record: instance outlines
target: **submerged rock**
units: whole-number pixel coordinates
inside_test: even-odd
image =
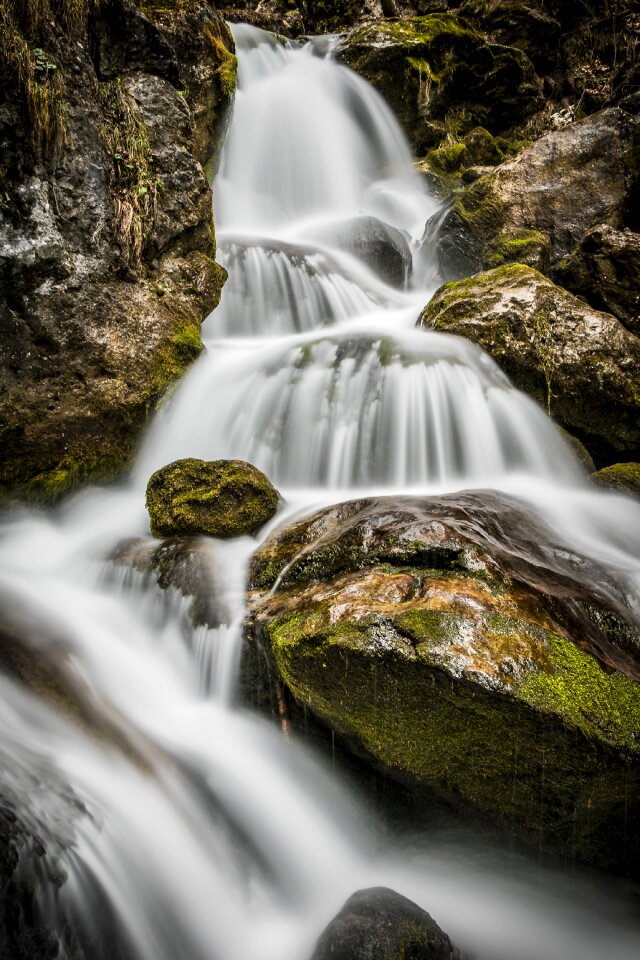
[[[387,888],[374,888],[360,891],[352,896],[322,934],[315,949],[312,960],[430,960],[460,960],[460,953],[428,913],[406,898]]]
[[[529,58],[521,50],[489,42],[465,20],[450,11],[406,19],[369,23],[349,33],[337,50],[337,58],[372,83],[389,103],[418,155],[441,142],[446,134],[447,118],[464,132],[479,124],[487,127],[494,133],[512,126],[514,117],[523,118],[534,112],[542,101],[540,84]]]
[[[174,462],[155,472],[147,483],[146,503],[150,518],[151,532],[157,538],[205,535],[225,539],[255,533],[275,515],[279,504],[279,495],[266,476],[249,463],[237,460],[206,461],[195,459],[182,459]]]
[[[270,660],[272,676],[281,679],[295,700],[336,733],[350,749],[403,782],[434,789],[512,824],[525,838],[564,854],[632,870],[640,843],[640,632],[628,621],[627,601],[604,570],[588,558],[571,554],[540,521],[529,515],[518,501],[489,492],[435,498],[362,500],[331,507],[272,536],[254,556],[249,576],[253,592],[247,628],[248,642]]]
[[[548,134],[524,150],[519,155],[455,194],[448,207],[434,216],[427,227],[427,233],[434,237],[442,275],[449,279],[460,278],[491,266],[492,249],[502,235],[512,236],[519,231],[535,231],[549,238],[549,259],[552,264],[571,254],[586,232],[605,223],[619,229],[633,210],[630,171],[634,123],[634,116],[619,108],[612,108]]]
[[[408,240],[404,233],[398,229],[373,216],[361,216],[335,224],[330,225],[321,230],[315,231],[313,235],[314,239],[350,253],[370,266],[383,281],[394,287],[404,287],[410,277],[412,268],[412,255]]]
[[[581,439],[598,464],[614,463],[623,453],[634,459],[640,449],[640,340],[623,327],[614,316],[596,311],[534,270],[519,264],[513,264],[442,286],[423,313],[419,321],[422,326],[466,337],[476,342],[492,355],[517,386],[543,403],[561,424]]]
[[[137,538],[127,540],[119,545],[110,558],[115,565],[137,571],[146,577],[153,578],[159,587],[164,590],[172,587],[178,590],[183,597],[189,599],[189,618],[195,627],[203,625],[212,628],[219,626],[221,619],[221,598],[217,595],[214,559],[206,541],[197,537],[166,539],[159,546],[156,540]]]

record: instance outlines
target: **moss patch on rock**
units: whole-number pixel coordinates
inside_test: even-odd
[[[625,493],[633,496],[640,497],[640,463],[618,463],[602,469],[592,474],[591,478],[597,485],[615,492]]]
[[[279,504],[279,495],[263,473],[244,461],[224,460],[210,462],[194,459],[183,459],[172,463],[155,472],[147,484],[146,503],[150,518],[151,532],[157,537],[206,535],[224,539],[255,533],[275,514]]]
[[[540,96],[539,82],[528,58],[521,51],[492,44],[466,20],[451,11],[410,18],[369,23],[352,31],[337,50],[337,57],[372,83],[388,101],[402,124],[417,154],[422,156],[429,148],[438,146],[447,138],[457,139],[479,124],[486,126],[494,135],[511,127],[513,113],[524,116],[536,109]]]

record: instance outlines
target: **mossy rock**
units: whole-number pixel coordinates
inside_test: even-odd
[[[520,50],[492,44],[466,20],[450,11],[405,19],[377,21],[357,28],[348,35],[337,50],[337,58],[367,79],[384,96],[402,125],[417,155],[441,143],[446,136],[459,137],[480,124],[497,133],[512,127],[514,116],[525,117],[537,109],[540,102],[540,84],[529,60]]]
[[[596,311],[533,269],[521,264],[510,264],[440,287],[418,321],[426,328],[452,333],[473,340],[494,357],[516,386],[540,401],[559,424],[579,436],[598,466],[603,466],[620,460],[623,453],[628,460],[636,459],[640,448],[640,340],[623,327],[614,316]]]
[[[633,124],[630,115],[618,108],[612,108],[542,137],[493,170],[454,192],[447,207],[435,214],[427,226],[427,233],[433,238],[442,276],[448,279],[460,279],[490,266],[495,246],[503,243],[503,235],[522,238],[533,231],[549,237],[549,262],[553,266],[572,253],[587,232],[606,224],[619,229],[632,202],[632,190],[627,171]]]
[[[360,501],[328,509],[272,537],[252,564],[251,581],[263,587],[253,598],[248,623],[249,638],[267,652],[273,669],[297,702],[334,731],[351,750],[402,782],[427,787],[512,825],[518,834],[547,850],[627,870],[637,869],[640,849],[640,647],[635,626],[635,654],[599,632],[597,608],[603,616],[608,602],[599,593],[606,575],[586,557],[575,563],[553,543],[553,534],[513,501],[490,494],[468,494],[439,498]],[[580,622],[572,619],[577,609],[584,611]]]
[[[543,273],[547,272],[549,268],[551,244],[549,236],[539,231],[523,229],[500,234],[485,247],[483,258],[485,269],[491,269],[512,263],[520,263],[534,268]]]
[[[600,470],[592,474],[591,478],[597,485],[614,492],[625,493],[640,498],[640,463],[618,463]]]
[[[234,460],[205,461],[196,459],[182,459],[174,462],[154,472],[147,485],[146,502],[152,534],[157,538],[206,535],[223,539],[254,534],[275,515],[279,504],[279,495],[266,476],[248,462]]]

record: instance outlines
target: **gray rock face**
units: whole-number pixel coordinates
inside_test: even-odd
[[[460,953],[428,913],[406,898],[385,887],[359,891],[352,896],[322,934],[315,949],[312,960],[368,960],[374,956],[377,960],[460,960]]]
[[[83,26],[68,34],[54,21],[44,20],[32,41],[45,50],[62,78],[65,134],[52,148],[35,147],[10,75],[0,81],[0,143],[3,159],[0,199],[0,431],[4,454],[0,471],[0,492],[52,498],[85,478],[111,476],[127,463],[140,429],[160,396],[201,350],[199,324],[217,302],[225,273],[215,262],[210,190],[199,160],[212,154],[215,132],[214,97],[219,116],[231,98],[213,85],[208,108],[194,95],[192,112],[186,82],[197,76],[196,61],[204,52],[202,29],[217,32],[220,41],[206,40],[207,71],[213,72],[233,58],[229,32],[207,0],[200,0],[173,13],[174,32],[169,36],[129,0],[110,0]],[[182,61],[183,46],[173,41],[180,30],[194,39],[190,60]],[[118,23],[130,25],[114,44],[112,34]]]
[[[420,322],[423,326],[463,336],[476,342],[495,358],[516,385],[545,404],[560,423],[580,438],[599,465],[620,461],[623,453],[628,460],[637,460],[636,451],[640,450],[640,339],[631,334],[615,317],[595,310],[530,268],[516,263],[455,283],[446,284],[438,291],[422,315]]]
[[[448,207],[428,224],[428,233],[434,236],[443,276],[456,280],[487,267],[488,249],[502,233],[532,229],[549,237],[551,265],[571,254],[586,232],[604,223],[620,229],[631,210],[630,199],[629,159],[633,143],[634,117],[617,106],[548,134],[523,151],[517,158],[502,165],[456,193]]]

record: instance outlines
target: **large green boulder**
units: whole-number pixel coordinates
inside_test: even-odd
[[[588,558],[575,556],[516,501],[494,494],[467,493],[438,498],[361,500],[328,508],[273,535],[255,555],[250,572],[251,602],[247,624],[248,648],[257,647],[257,660],[268,657],[271,677],[280,681],[299,705],[331,729],[350,750],[401,782],[431,789],[510,824],[527,839],[570,856],[637,870],[640,838],[640,649],[638,627],[624,622],[625,600],[607,574]]]
[[[598,465],[619,461],[623,453],[631,461],[640,449],[640,339],[632,334],[613,316],[593,309],[531,268],[520,264],[511,264],[442,286],[425,309],[419,322],[423,327],[463,336],[476,342],[494,358],[518,387],[544,404],[558,422],[581,439]]]
[[[225,539],[255,533],[275,515],[279,504],[279,495],[266,476],[248,462],[236,460],[205,461],[191,458],[176,461],[155,472],[147,483],[146,501],[152,534],[157,538],[205,535]]]
[[[337,50],[337,58],[373,84],[391,106],[418,155],[437,145],[452,131],[462,134],[476,125],[484,125],[493,133],[513,127],[514,117],[521,119],[534,112],[541,104],[540,83],[527,56],[518,49],[490,43],[465,20],[450,12],[398,20],[369,23],[357,28],[346,36]]]

